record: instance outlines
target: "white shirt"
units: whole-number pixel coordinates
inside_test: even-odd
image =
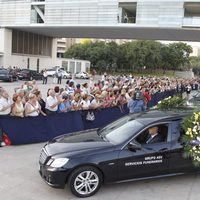
[[[157,133],[155,134],[150,136],[148,140],[147,139],[147,144],[157,135],[159,134]]]
[[[39,109],[40,107],[40,105],[38,101],[37,100],[36,105],[33,106],[31,103],[27,102],[25,105],[25,110],[28,105],[31,111],[35,109]],[[27,114],[26,115],[26,116],[30,116],[34,117],[39,115],[39,112],[35,111],[34,112]]]
[[[96,105],[97,103],[96,99],[94,98],[90,103],[90,105]]]
[[[74,95],[74,88],[70,87],[68,87],[67,90],[67,94],[70,95]]]
[[[10,98],[8,98],[8,100],[2,97],[1,96],[0,101],[0,115],[6,115],[10,114],[11,110],[11,108],[12,102]],[[1,111],[1,109],[5,108],[3,107],[8,107],[6,106],[10,106],[10,107],[3,111]]]
[[[88,100],[83,100],[79,103],[81,104],[83,109],[88,109],[90,105],[90,101]]]
[[[80,105],[80,101],[76,102],[75,100],[72,100],[71,105],[77,107]]]
[[[58,102],[57,98],[56,97],[48,96],[46,100],[46,109],[47,109],[54,112],[58,110],[58,105],[57,105],[53,108],[50,107],[52,106]]]
[[[84,87],[82,89],[82,93],[87,94],[89,94],[89,89]]]
[[[44,71],[43,74],[44,77],[47,77],[48,75],[46,71]]]

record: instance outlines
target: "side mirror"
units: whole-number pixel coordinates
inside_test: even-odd
[[[132,151],[140,150],[142,148],[141,145],[142,144],[131,142],[128,144],[128,148],[131,152]]]

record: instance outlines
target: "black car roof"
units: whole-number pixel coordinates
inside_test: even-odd
[[[192,113],[193,109],[187,108],[185,110],[177,111],[165,111],[153,110],[151,111],[138,114],[134,114],[130,115],[130,118],[135,119],[139,122],[145,125],[146,125],[157,122],[161,122],[171,120],[177,120],[183,118],[187,116],[191,113]]]

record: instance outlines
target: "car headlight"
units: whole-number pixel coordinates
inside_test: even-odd
[[[55,159],[50,159],[47,164],[48,165],[49,165],[54,168],[58,168],[62,167],[66,164],[68,164],[66,163],[70,160],[67,158],[57,158]]]

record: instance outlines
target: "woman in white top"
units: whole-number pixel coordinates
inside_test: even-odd
[[[59,104],[63,102],[64,101],[60,98],[57,98],[54,90],[52,89],[50,89],[48,93],[49,95],[46,99],[46,112],[47,114],[56,113],[58,109]]]
[[[82,86],[82,93],[88,95],[89,93],[88,83],[84,83]]]
[[[84,95],[82,98],[82,99],[80,103],[80,105],[81,105],[83,110],[88,110],[90,106],[90,100],[88,95]]]
[[[29,116],[33,117],[38,116],[40,113],[45,116],[47,115],[43,112],[42,113],[41,107],[39,103],[35,94],[30,93],[29,95],[29,99],[27,103],[25,105],[25,116]]]

